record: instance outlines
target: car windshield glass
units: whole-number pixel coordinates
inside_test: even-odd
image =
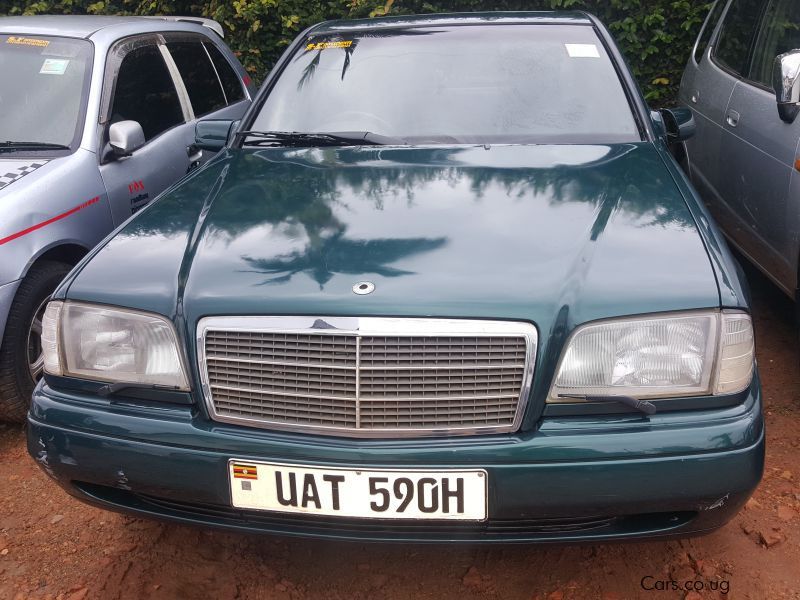
[[[361,132],[402,139],[411,144],[476,143],[610,143],[642,140],[629,103],[611,59],[592,26],[535,24],[405,28],[309,36],[291,58],[266,99],[249,130],[312,133]]]
[[[88,41],[45,36],[1,34],[0,39],[0,81],[4,82],[0,89],[0,143],[5,151],[51,151],[75,144],[84,107],[84,90],[91,63],[92,47]]]

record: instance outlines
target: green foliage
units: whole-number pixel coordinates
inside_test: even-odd
[[[696,36],[710,6],[711,1],[672,0],[341,0],[0,0],[0,14],[181,14],[209,17],[221,22],[227,31],[226,39],[255,80],[261,80],[291,41],[305,28],[321,20],[341,18],[358,18],[417,13],[512,10],[583,10],[597,15],[611,30],[639,81],[648,100],[656,106],[674,102],[681,75]]]

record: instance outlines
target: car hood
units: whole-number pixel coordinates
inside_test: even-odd
[[[719,306],[720,299],[714,272],[690,211],[657,150],[650,144],[398,148],[390,147],[229,150],[165,195],[132,220],[85,264],[69,287],[68,297],[184,316],[191,325],[205,315],[398,315],[518,319],[532,322],[545,331],[603,317]],[[376,290],[368,295],[355,295],[351,289],[359,281],[373,282]]]
[[[0,195],[7,191],[11,185],[20,181],[21,179],[43,167],[51,160],[49,159],[18,159],[0,158]]]

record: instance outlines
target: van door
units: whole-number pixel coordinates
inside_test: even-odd
[[[800,47],[800,4],[795,0],[769,0],[761,16],[752,49],[743,61],[737,64],[741,74],[727,107],[724,124],[725,156],[720,158],[728,173],[723,186],[723,195],[737,218],[729,232],[741,249],[782,287],[793,295],[797,285],[797,204],[790,202],[789,192],[791,179],[798,174],[794,168],[800,134],[800,119],[791,124],[780,120],[772,84],[773,65],[778,55]],[[726,55],[726,36],[738,35],[735,27],[730,31],[723,30],[719,49],[720,57]],[[739,39],[731,38],[734,46],[738,47]]]
[[[717,0],[706,19],[684,73],[680,90],[680,103],[693,109],[697,130],[696,135],[686,142],[686,167],[696,187],[700,190],[703,197],[710,198],[718,196],[717,187],[722,174],[717,159],[721,150],[722,126],[724,111],[736,81],[734,77],[712,64],[709,58],[710,45],[722,15],[729,2],[728,0]]]
[[[109,55],[104,95],[106,101],[100,171],[107,190],[115,225],[124,221],[168,187],[183,177],[189,169],[190,161],[186,140],[194,135],[190,109],[185,98],[185,91],[175,73],[176,69],[164,47],[162,36],[149,36],[128,39],[113,48]],[[120,158],[114,156],[107,144],[109,125],[122,120],[138,121],[144,131],[146,144],[128,157]]]

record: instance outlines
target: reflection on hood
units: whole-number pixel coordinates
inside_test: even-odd
[[[69,297],[172,315],[183,309],[188,323],[210,314],[251,315],[284,314],[513,319],[535,322],[544,334],[554,327],[622,315],[716,307],[721,302],[713,268],[689,207],[654,146],[648,143],[595,146],[547,145],[314,148],[275,148],[226,152],[135,217],[88,262],[69,286]],[[351,286],[360,281],[372,281],[377,291],[365,296],[354,296]]]
[[[24,161],[10,161],[2,160],[0,163],[0,190],[17,181],[26,175],[45,165],[49,161],[43,160],[34,162]]]

